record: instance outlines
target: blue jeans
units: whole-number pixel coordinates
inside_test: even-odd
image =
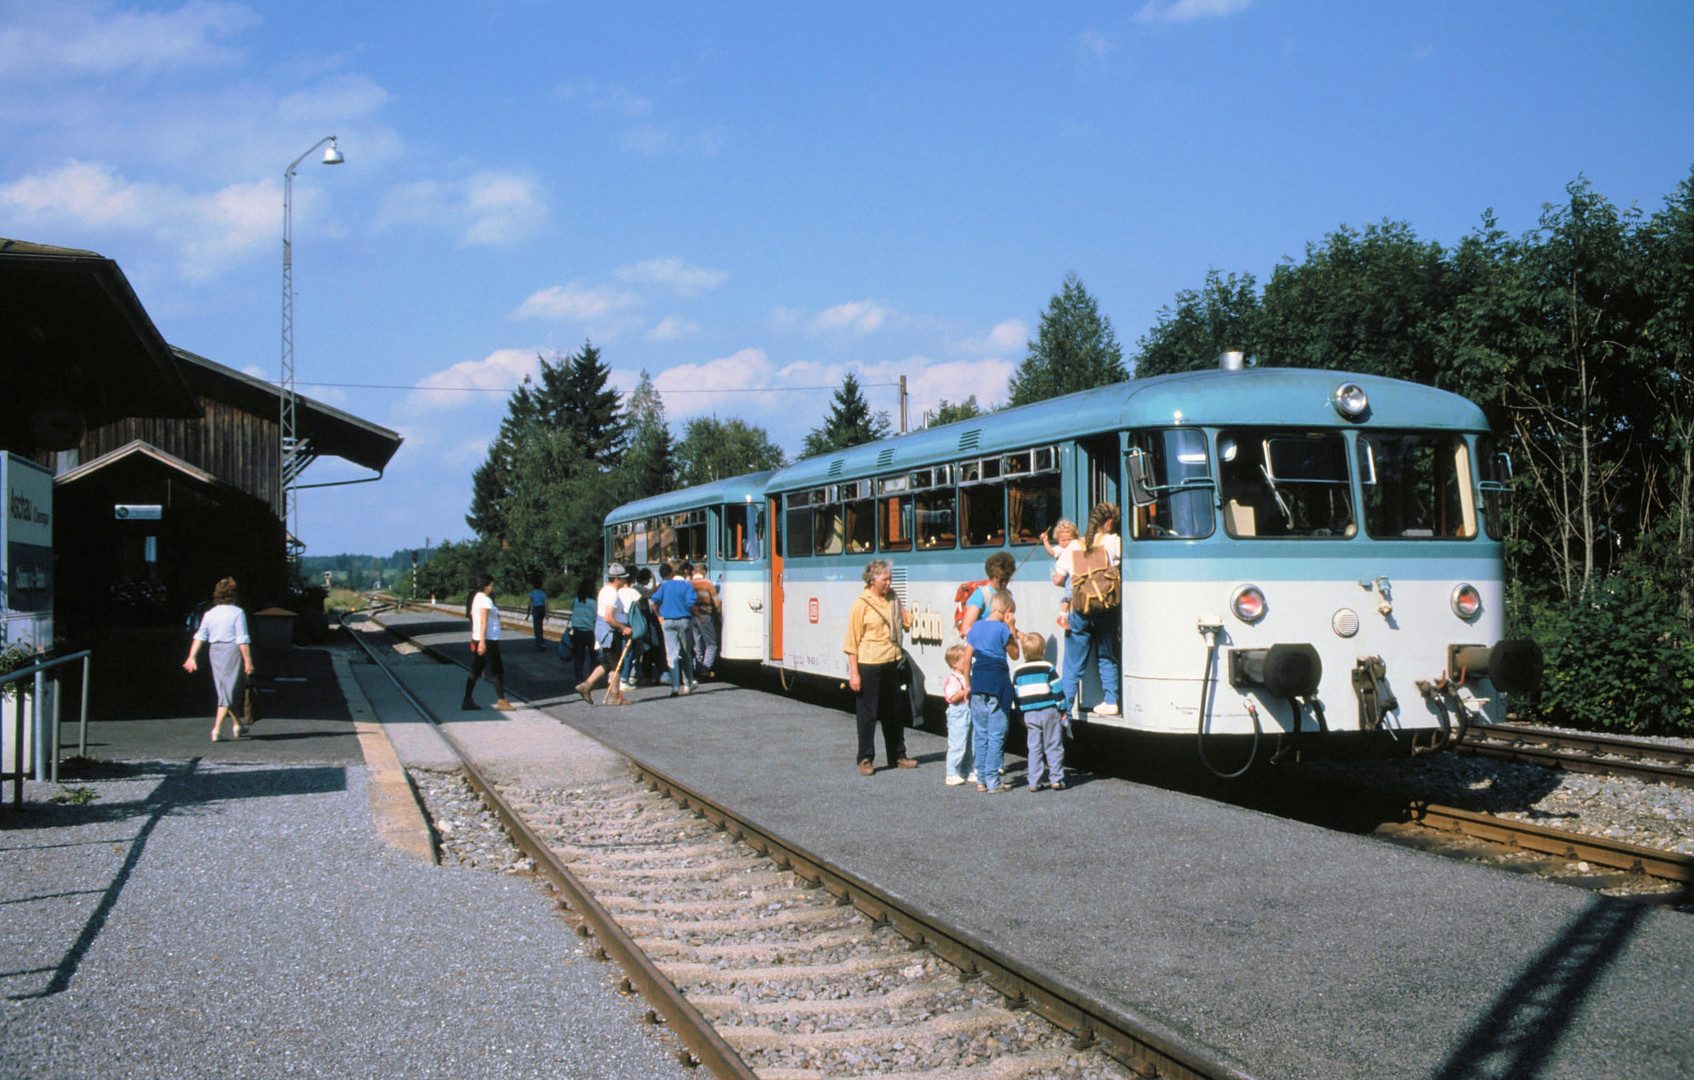
[[[1120,688],[1119,656],[1121,628],[1120,624],[1121,608],[1086,617],[1074,611],[1070,613],[1065,638],[1061,684],[1067,704],[1077,704],[1080,679],[1089,661],[1096,662],[1105,702],[1116,706],[1119,702]]]
[[[677,619],[666,618],[661,620],[666,652],[670,667],[670,681],[673,692],[683,685],[693,686],[696,681],[694,667],[694,620],[691,616]]]
[[[974,768],[975,758],[972,735],[971,705],[968,701],[947,705],[946,716],[948,744],[946,755],[946,775],[967,778]]]
[[[990,790],[1000,788],[1004,753],[1004,745],[1009,725],[1007,705],[999,696],[974,693],[970,695],[970,715],[973,731],[977,773],[980,783]]]

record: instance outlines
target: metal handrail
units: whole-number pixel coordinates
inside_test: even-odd
[[[79,755],[86,758],[89,684],[91,668],[91,649],[81,651],[37,663],[0,677],[0,687],[32,677],[33,686],[27,691],[21,684],[18,689],[14,714],[14,787],[12,807],[21,810],[25,770],[23,761],[25,722],[24,698],[27,692],[33,696],[37,736],[35,749],[36,779],[42,779],[45,771],[52,782],[59,782],[60,720],[60,697],[56,694],[53,700],[50,767],[44,758],[39,711],[45,684],[46,672],[78,660],[82,660],[82,673],[79,730]]]

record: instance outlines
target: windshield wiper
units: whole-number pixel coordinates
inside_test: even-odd
[[[1290,508],[1280,491],[1267,465],[1260,463],[1260,470],[1274,498],[1277,505],[1290,529],[1295,528],[1295,520]]]

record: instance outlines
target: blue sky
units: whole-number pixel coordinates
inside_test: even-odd
[[[338,134],[346,165],[302,164],[295,187],[296,368],[302,392],[404,433],[406,442],[381,483],[302,493],[301,533],[313,554],[387,551],[465,535],[470,476],[505,412],[505,395],[543,354],[598,343],[623,390],[650,371],[675,429],[702,412],[761,424],[792,456],[846,372],[858,373],[874,406],[897,416],[896,379],[908,376],[913,417],[941,399],[996,402],[1064,275],[1078,273],[1130,352],[1165,304],[1214,268],[1259,276],[1340,225],[1404,219],[1425,239],[1456,243],[1491,206],[1508,232],[1523,233],[1580,173],[1617,204],[1653,212],[1694,166],[1694,4],[1666,3],[1303,3],[1292,0],[1135,0],[1122,4],[574,4],[519,0],[409,3],[0,1],[0,235],[98,251],[117,260],[170,342],[270,380],[279,372],[282,169],[323,135]],[[323,460],[305,481],[348,479],[359,471]]]

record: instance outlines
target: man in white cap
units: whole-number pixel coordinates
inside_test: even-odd
[[[574,687],[587,704],[593,705],[592,689],[604,673],[608,680],[607,705],[624,705],[628,703],[621,693],[617,668],[624,643],[631,633],[620,588],[628,583],[628,572],[621,564],[613,562],[606,569],[607,583],[598,593],[595,643],[599,654],[597,665],[584,682]]]

